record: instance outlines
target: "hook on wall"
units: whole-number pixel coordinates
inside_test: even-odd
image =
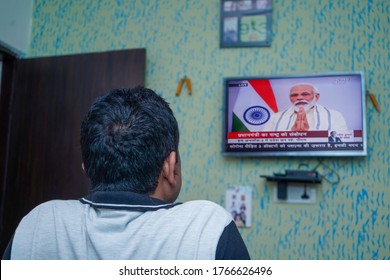
[[[378,113],[379,111],[380,113],[380,107],[378,102],[374,94],[369,92],[367,89],[366,93],[370,99],[374,106]]]
[[[185,81],[189,96],[190,95],[192,94],[192,87],[190,78],[188,78],[185,74],[184,77],[180,79],[179,83],[177,87],[175,95],[178,96],[179,96],[183,87]]]

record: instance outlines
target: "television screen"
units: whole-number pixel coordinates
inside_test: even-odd
[[[347,73],[333,73],[301,75],[229,78],[224,78],[225,109],[223,129],[223,156],[366,156],[365,86],[364,75],[360,72],[349,72]]]

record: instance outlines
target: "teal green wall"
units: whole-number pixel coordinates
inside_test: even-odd
[[[273,38],[271,47],[220,49],[219,44],[219,0],[64,0],[34,0],[33,25],[29,57],[46,56],[137,48],[147,48],[146,86],[155,90],[170,102],[180,125],[183,184],[180,200],[208,199],[224,205],[224,193],[227,185],[253,185],[253,208],[252,227],[240,230],[253,259],[390,259],[390,233],[389,134],[389,98],[390,78],[389,55],[390,1],[386,0],[337,0],[333,1],[323,0],[303,1],[273,0]],[[364,158],[324,159],[324,163],[339,174],[341,182],[334,184],[335,174],[328,175],[318,187],[317,203],[309,205],[286,205],[273,202],[272,191],[274,185],[265,181],[260,175],[283,171],[287,168],[297,168],[302,162],[314,168],[318,159],[290,158],[258,159],[239,158],[229,159],[221,158],[222,110],[223,104],[222,79],[226,76],[309,73],[364,70],[367,88],[375,94],[383,111],[376,113],[371,102],[367,102],[368,156]],[[193,95],[174,96],[178,81],[185,74],[192,79]],[[330,171],[323,166],[318,169],[324,176]]]

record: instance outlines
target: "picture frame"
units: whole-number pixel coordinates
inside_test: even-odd
[[[221,13],[220,18],[220,48],[239,47],[266,47],[271,45],[272,9],[272,0],[220,0],[220,9]]]
[[[231,214],[234,221],[237,227],[244,228],[251,227],[252,222],[252,186],[228,185],[226,189],[225,198],[225,209]]]

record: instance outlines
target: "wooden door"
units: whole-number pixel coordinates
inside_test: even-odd
[[[51,199],[78,199],[87,193],[89,183],[81,168],[81,155],[79,145],[79,134],[81,121],[87,109],[96,97],[104,94],[111,88],[130,87],[144,84],[146,53],[145,49],[128,50],[98,53],[37,58],[16,60],[9,110],[9,120],[6,163],[2,200],[2,220],[1,249],[3,251],[21,218],[38,204]]]

